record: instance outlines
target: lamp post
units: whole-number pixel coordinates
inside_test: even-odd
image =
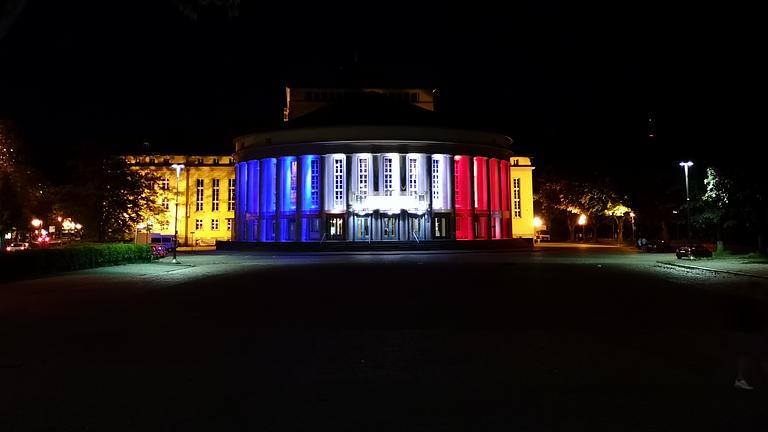
[[[580,215],[578,220],[578,224],[582,226],[582,241],[585,242],[585,227],[587,219],[585,215],[581,214],[583,215]]]
[[[542,221],[538,216],[533,218],[533,224],[535,229],[535,233],[534,240],[535,238],[535,243],[539,243],[541,241],[539,231],[542,225]]]
[[[632,227],[632,237],[633,243],[634,245],[636,241],[635,226],[635,216],[634,212],[630,212],[631,221]]]
[[[179,195],[179,181],[180,173],[184,166],[183,164],[174,164],[170,166],[176,170],[176,191],[174,223],[174,246],[172,263],[176,264],[179,263],[177,259],[178,237],[178,217]]]
[[[691,233],[690,210],[689,185],[688,178],[688,171],[690,166],[693,166],[693,162],[690,161],[686,162],[680,162],[679,165],[684,168],[685,177],[686,197],[687,222],[687,243],[690,243],[691,239]]]

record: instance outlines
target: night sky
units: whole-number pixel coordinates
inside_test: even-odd
[[[120,152],[150,142],[153,149],[232,152],[232,137],[280,125],[284,86],[356,80],[384,85],[439,88],[439,110],[474,127],[494,129],[514,138],[517,152],[533,155],[538,166],[606,174],[631,184],[640,172],[649,175],[679,175],[678,160],[726,160],[742,158],[755,140],[747,131],[758,116],[745,107],[758,98],[751,82],[758,76],[757,29],[746,21],[749,11],[673,8],[663,3],[640,2],[611,8],[542,1],[482,7],[476,4],[414,6],[410,3],[353,4],[241,2],[234,18],[221,6],[195,6],[196,19],[189,18],[174,0],[101,1],[97,2],[29,0],[3,36],[0,32],[0,115],[14,119],[23,136],[25,149],[33,164],[46,170],[54,180],[68,176],[59,161],[96,150]],[[648,118],[655,121],[654,139],[649,138]],[[723,147],[733,156],[722,158]]]

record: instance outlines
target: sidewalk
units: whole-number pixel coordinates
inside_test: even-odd
[[[726,257],[700,258],[692,260],[686,259],[678,259],[674,258],[656,261],[661,264],[670,265],[679,267],[718,272],[768,279],[768,260],[742,257],[736,256],[728,256]]]

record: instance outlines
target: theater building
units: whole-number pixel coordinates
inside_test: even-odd
[[[287,94],[286,127],[280,130],[246,135],[235,140],[236,179],[235,240],[246,242],[350,242],[492,240],[534,237],[531,158],[514,154],[511,138],[499,134],[459,129],[422,121],[431,106],[430,92],[413,91],[394,99],[384,90],[370,90],[356,97],[346,94],[342,103],[315,106],[322,101],[322,92],[297,89]],[[303,116],[317,121],[302,121],[302,117],[292,118],[290,112],[291,101],[311,112]],[[309,103],[300,99],[311,99],[311,111],[305,108]],[[371,110],[372,99],[376,108]]]

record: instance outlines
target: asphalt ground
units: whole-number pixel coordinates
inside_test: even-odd
[[[658,264],[658,256],[618,248],[550,247],[498,253],[387,253],[315,255],[205,252],[180,254],[181,266],[161,262],[90,270],[0,285],[0,431],[77,431],[416,430],[768,430],[768,382],[751,370],[752,392],[733,389],[737,348],[744,346],[733,317],[763,305],[766,280]],[[759,342],[761,334],[756,330],[750,341]]]

